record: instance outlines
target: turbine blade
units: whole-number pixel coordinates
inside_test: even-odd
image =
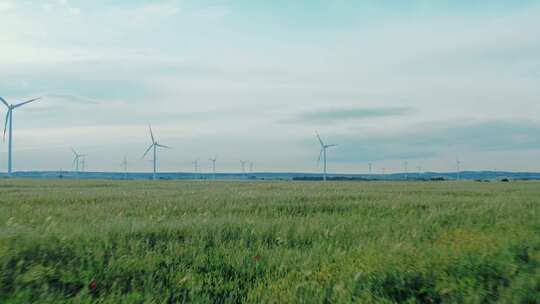
[[[9,108],[9,105],[6,100],[1,97],[0,96],[0,100],[5,106]]]
[[[142,157],[143,158],[147,155],[150,150],[154,147],[154,144],[151,144],[145,152]]]
[[[319,156],[317,162],[317,166],[321,165],[320,164],[320,163],[324,149],[323,147],[320,151]]]
[[[74,148],[71,148],[72,151],[75,156],[78,157],[79,155],[75,150]]]
[[[41,97],[37,98],[36,98],[23,102],[13,106],[13,108],[17,108],[22,106],[24,105],[40,99]]]
[[[156,146],[163,148],[171,149],[171,147],[164,145],[163,145],[156,143]]]
[[[151,135],[152,143],[156,143],[155,140],[152,130],[151,125],[149,125],[150,135]]]
[[[321,146],[324,146],[324,144],[319,134],[318,133],[317,131],[316,134],[316,135],[319,141]]]
[[[3,141],[5,142],[6,133],[8,124],[8,120],[10,119],[10,115],[11,109],[9,111],[8,109],[5,120],[5,124],[3,134]]]
[[[324,146],[327,148],[339,146],[336,144],[331,144],[329,145]]]

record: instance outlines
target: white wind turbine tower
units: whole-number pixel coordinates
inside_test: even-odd
[[[75,149],[71,148],[72,151],[74,155],[73,164],[77,173],[79,172],[79,168],[81,161],[81,159],[87,156],[87,154],[79,154]]]
[[[213,157],[215,158],[209,158],[208,160],[212,162],[212,169],[213,177],[215,180],[216,174],[216,166],[217,156]]]
[[[152,180],[156,180],[157,159],[157,147],[170,149],[170,147],[163,145],[159,144],[155,139],[150,125],[149,129],[151,137],[152,143],[148,148],[143,155],[143,158],[147,155],[150,150],[153,149],[153,171]]]
[[[0,96],[0,100],[7,108],[7,113],[5,122],[4,133],[4,142],[5,138],[7,129],[9,122],[9,128],[8,151],[8,176],[12,176],[12,150],[13,128],[13,110],[26,104],[30,103],[41,98],[32,99],[21,103],[15,104],[10,104],[4,99]]]
[[[326,181],[327,179],[327,151],[326,151],[328,148],[337,146],[337,144],[334,144],[326,145],[322,140],[318,133],[316,132],[317,137],[321,146],[320,154],[319,155],[318,162],[319,164],[322,156],[323,160],[323,180]]]
[[[405,179],[408,179],[408,161],[405,161],[404,163]]]
[[[124,156],[124,158],[121,164],[123,166],[124,170],[124,175],[125,179],[127,179],[128,173],[128,163],[127,156]]]
[[[461,164],[461,160],[460,162],[459,158],[456,158],[456,174],[457,180],[460,180]]]

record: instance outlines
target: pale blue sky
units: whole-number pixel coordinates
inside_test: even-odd
[[[152,1],[0,0],[0,96],[12,101],[43,95],[43,101],[15,111],[15,170],[71,168],[70,146],[90,154],[87,168],[95,170],[119,170],[122,157],[127,154],[134,171],[150,170],[150,164],[140,159],[148,143],[147,126],[151,122],[160,141],[175,148],[160,154],[162,171],[190,171],[192,160],[218,155],[218,170],[239,171],[239,159],[253,160],[257,171],[316,171],[318,148],[314,133],[317,129],[327,141],[341,145],[329,153],[330,169],[335,172],[366,172],[368,162],[398,172],[406,159],[412,168],[421,164],[425,170],[453,170],[456,156],[462,160],[464,169],[540,170],[540,82],[540,1],[193,1]],[[6,144],[0,145],[0,170],[5,170]],[[211,163],[204,163],[201,168],[208,169]]]

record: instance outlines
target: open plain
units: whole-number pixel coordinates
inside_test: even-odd
[[[0,184],[0,303],[86,303],[96,301],[104,303],[236,303],[240,302],[311,303],[487,303],[540,303],[540,182],[483,183],[475,182],[292,182],[144,181],[2,180]]]

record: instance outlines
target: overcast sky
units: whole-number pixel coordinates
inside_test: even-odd
[[[143,0],[0,0],[0,96],[13,103],[43,95],[40,101],[14,110],[14,170],[44,170],[71,169],[71,147],[88,154],[87,170],[120,170],[123,156],[127,155],[132,171],[150,171],[151,163],[140,158],[149,144],[148,123],[152,125],[158,141],[174,149],[159,151],[159,168],[164,171],[192,171],[191,162],[199,157],[203,171],[210,169],[208,158],[217,155],[217,171],[240,171],[240,159],[253,161],[255,171],[317,171],[318,143],[314,134],[317,130],[326,142],[340,145],[328,152],[330,172],[366,172],[370,161],[376,170],[401,171],[407,159],[410,170],[453,171],[458,157],[466,170],[492,169],[540,172],[540,1],[429,1],[317,0],[294,1],[214,0],[157,1]],[[0,170],[5,171],[7,144],[0,144]],[[0,108],[3,126],[6,109]]]

